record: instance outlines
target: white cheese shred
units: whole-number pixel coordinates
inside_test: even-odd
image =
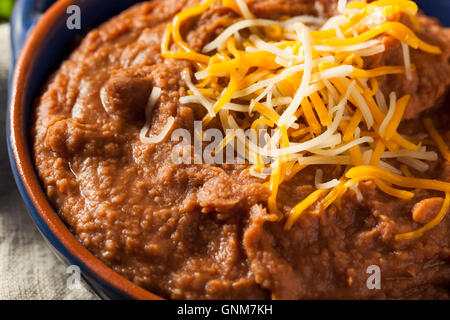
[[[396,94],[395,92],[391,92],[389,96],[390,100],[389,108],[387,113],[379,129],[381,137],[382,136],[383,136],[385,132],[387,126],[391,120],[396,108]]]
[[[152,120],[151,114],[157,102],[161,95],[161,89],[157,87],[153,87],[148,100],[145,111],[146,117],[146,121],[143,127],[140,131],[139,137],[141,142],[147,144],[156,144],[162,142],[166,137],[172,128],[175,121],[174,117],[169,117],[166,124],[158,135],[154,136],[155,135],[147,136],[150,129],[151,123],[151,118]]]
[[[402,42],[401,43],[405,67],[406,72],[406,76],[407,80],[411,81],[412,79],[411,65],[410,56],[409,46],[406,43]]]

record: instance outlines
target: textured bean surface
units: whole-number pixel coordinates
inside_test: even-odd
[[[194,67],[187,61],[164,60],[160,54],[160,42],[167,23],[176,13],[198,1],[158,0],[134,6],[88,34],[78,47],[49,80],[37,102],[33,130],[35,163],[45,191],[61,217],[85,246],[113,269],[134,282],[167,298],[178,299],[211,298],[260,299],[349,298],[353,299],[384,298],[448,298],[450,280],[449,217],[418,240],[397,242],[393,239],[395,234],[412,230],[421,226],[412,219],[411,210],[418,201],[443,194],[417,190],[411,201],[394,199],[381,192],[370,182],[359,184],[363,199],[359,202],[353,192],[348,192],[339,205],[323,212],[317,207],[310,208],[288,232],[283,229],[284,222],[267,213],[266,203],[270,193],[261,180],[250,175],[247,166],[180,165],[173,163],[171,155],[175,142],[167,141],[154,145],[140,143],[139,132],[144,124],[144,108],[152,87],[162,88],[162,95],[153,112],[151,133],[158,134],[170,116],[175,117],[175,128],[192,129],[194,119],[201,119],[203,111],[195,106],[181,105],[178,100],[186,93],[186,87],[180,76],[182,69]],[[424,130],[417,117],[422,110],[429,109],[439,115],[436,120],[448,142],[450,132],[446,132],[449,106],[442,97],[449,83],[449,31],[440,28],[435,21],[422,17],[422,37],[444,48],[442,57],[412,51],[412,59],[418,70],[411,82],[399,77],[387,77],[381,80],[381,88],[387,92],[393,89],[414,95],[406,115],[413,119],[402,125],[402,133],[415,134]],[[329,16],[335,12],[337,1],[277,0],[249,0],[250,9],[260,18],[304,14]],[[217,5],[184,27],[183,34],[191,46],[198,50],[223,30],[222,23],[232,12]],[[279,204],[285,214],[313,190],[314,170],[307,169],[280,187]],[[367,64],[402,64],[400,45],[391,38],[386,38],[387,52],[371,59]],[[450,163],[434,161],[427,173],[417,175],[450,181]],[[367,286],[367,266],[378,265],[381,269],[382,281],[380,290],[369,290]],[[325,179],[333,174],[333,168],[324,167]]]

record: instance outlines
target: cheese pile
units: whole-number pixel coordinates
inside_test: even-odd
[[[251,164],[250,173],[265,180],[272,193],[268,201],[269,211],[283,217],[276,202],[279,185],[289,180],[308,165],[336,165],[345,168],[342,178],[322,181],[323,171],[317,168],[315,182],[316,190],[292,209],[284,226],[288,230],[306,209],[317,202],[325,209],[335,202],[350,188],[361,196],[357,187],[358,182],[371,179],[380,190],[394,197],[410,200],[415,194],[397,187],[439,190],[446,193],[446,199],[440,213],[429,223],[419,230],[396,236],[398,240],[415,238],[441,221],[447,212],[450,200],[450,183],[412,177],[410,168],[422,173],[428,169],[427,161],[438,160],[438,155],[419,141],[414,141],[399,134],[397,130],[409,101],[410,95],[400,97],[393,91],[386,98],[379,89],[377,78],[384,75],[401,74],[410,80],[416,67],[410,63],[409,48],[418,49],[431,54],[441,54],[441,49],[421,41],[406,24],[388,18],[394,16],[406,16],[415,30],[421,29],[416,16],[418,9],[414,2],[405,0],[380,0],[369,3],[339,1],[340,14],[327,20],[311,16],[288,17],[272,20],[256,18],[243,0],[207,0],[178,14],[168,26],[161,45],[162,56],[167,59],[186,59],[194,62],[196,72],[191,75],[187,69],[182,75],[189,90],[188,95],[179,99],[182,104],[198,104],[205,108],[204,127],[215,117],[219,120],[224,132],[228,132],[218,149],[223,148],[233,140],[245,147],[244,157]],[[235,12],[236,18],[223,20],[223,32],[199,51],[193,50],[183,38],[180,29],[183,24],[208,10],[212,6],[225,6]],[[365,69],[365,58],[385,52],[384,35],[400,40],[405,64]],[[263,143],[252,142],[239,130],[226,129],[276,129],[272,136],[265,135]],[[448,149],[428,118],[426,125],[430,135],[445,157],[449,159]]]

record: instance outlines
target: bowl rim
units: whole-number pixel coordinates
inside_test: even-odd
[[[36,174],[31,151],[27,146],[27,133],[29,128],[25,128],[24,116],[26,108],[25,96],[26,86],[30,71],[33,66],[35,54],[50,30],[66,11],[68,6],[77,2],[77,0],[60,0],[51,6],[43,15],[29,36],[18,59],[13,75],[7,119],[7,128],[8,146],[10,153],[10,159],[13,171],[17,170],[14,174],[20,191],[25,193],[32,202],[27,203],[27,199],[23,199],[26,204],[36,212],[29,212],[33,219],[40,219],[42,224],[50,230],[56,240],[60,242],[66,252],[62,253],[48,236],[43,235],[67,260],[80,262],[80,269],[99,280],[133,299],[152,300],[158,300],[162,298],[131,282],[111,269],[80,243],[64,223],[53,208],[43,190]],[[40,230],[39,223],[35,222]]]

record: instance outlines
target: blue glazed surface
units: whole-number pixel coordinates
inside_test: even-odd
[[[435,17],[439,19],[443,25],[450,27],[450,0],[417,0],[415,1],[418,5],[427,15]]]
[[[52,0],[46,0],[28,1],[18,0],[15,6],[11,19],[11,43],[13,63],[14,65],[17,60],[18,56],[29,33],[39,20],[43,12],[44,12],[56,1]]]
[[[82,30],[69,30],[65,25],[67,17],[63,16],[55,25],[35,54],[31,75],[26,84],[26,102],[27,110],[31,110],[33,100],[50,73],[56,69],[63,58],[68,54],[75,37],[83,34],[123,10],[140,1],[134,0],[107,1],[103,0],[80,0],[75,3],[81,7]],[[55,236],[42,219],[26,191],[17,169],[11,147],[9,121],[7,121],[6,126],[8,141],[8,150],[12,169],[19,191],[32,218],[40,231],[56,252],[66,263],[80,265],[83,275],[100,297],[116,299],[127,299],[131,297],[95,277],[89,269],[72,255],[67,250]],[[36,24],[44,11],[52,5],[56,0],[18,0],[11,19],[11,30],[12,66],[14,66],[29,33]],[[450,0],[417,0],[418,5],[429,15],[439,18],[444,25],[450,26]],[[29,123],[29,116],[30,112],[26,112],[25,122]],[[10,88],[12,78],[10,75]]]

